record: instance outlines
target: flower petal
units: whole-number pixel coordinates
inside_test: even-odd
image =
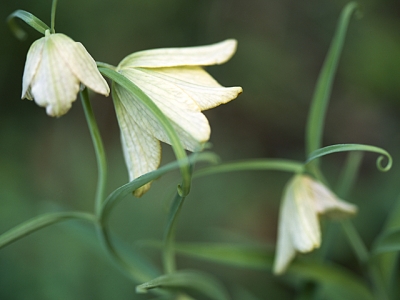
[[[41,60],[43,48],[45,42],[45,38],[43,37],[34,42],[31,46],[28,52],[23,75],[23,80],[22,99],[26,98],[30,100],[33,100],[32,96],[30,92],[30,86],[33,79],[35,75]]]
[[[347,217],[350,215],[354,215],[357,211],[357,207],[354,205],[339,199],[336,195],[331,192],[328,188],[319,182],[314,180],[309,177],[305,177],[303,180],[307,181],[307,185],[309,186],[310,190],[314,195],[316,210],[319,214],[325,214],[330,217],[339,218]]]
[[[152,68],[182,66],[201,66],[221,64],[230,59],[236,50],[237,40],[229,39],[215,44],[205,46],[181,48],[167,48],[148,50],[137,52],[130,55],[123,59],[119,65],[119,68],[126,68],[145,67]]]
[[[283,209],[281,209],[278,228],[278,236],[276,254],[273,267],[273,273],[277,275],[282,274],[286,270],[288,266],[295,256],[296,252],[291,237],[290,227],[285,217],[285,213],[283,213]]]
[[[273,269],[275,274],[280,274],[284,272],[295,255],[296,251],[304,253],[308,252],[320,246],[321,238],[320,227],[318,221],[317,212],[316,212],[312,195],[302,181],[302,175],[296,175],[286,186],[280,210],[278,232],[278,239],[276,252],[276,256]]]
[[[126,164],[128,169],[130,181],[144,174],[157,169],[160,163],[161,157],[161,149],[160,142],[141,128],[129,114],[123,105],[117,93],[114,90],[113,97],[117,116],[120,129],[121,129],[121,141]],[[148,183],[134,192],[135,197],[141,197],[150,187],[151,183]]]
[[[151,72],[152,75],[169,82],[175,85],[184,91],[200,108],[202,110],[210,109],[219,105],[224,104],[236,98],[242,91],[242,87],[231,87],[227,88],[222,86],[203,69],[201,67],[189,66],[184,67],[148,69],[140,69],[144,72]]]
[[[141,69],[130,69],[119,71],[125,76],[139,87],[142,91],[148,95],[172,123],[185,148],[192,151],[197,150],[201,145],[209,139],[210,133],[210,127],[206,118],[200,111],[198,106],[182,89],[170,82],[161,79],[148,70],[145,72]],[[131,116],[139,123],[141,127],[163,142],[170,143],[169,138],[157,120],[143,105],[125,90],[121,88],[116,90],[120,95],[121,100]]]
[[[101,94],[108,96],[110,91],[107,83],[98,70],[96,63],[82,44],[74,41],[64,34],[52,34],[50,37],[54,43],[60,56],[82,83],[94,91]]]
[[[31,84],[31,93],[36,103],[40,106],[46,107],[47,114],[51,116],[60,116],[66,113],[70,108],[73,101],[75,101],[79,88],[79,80],[71,71],[62,59],[61,60],[58,53],[55,49],[52,40],[45,36],[45,41],[42,54],[42,57],[35,76],[34,77]]]

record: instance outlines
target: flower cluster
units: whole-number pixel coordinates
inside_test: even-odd
[[[213,45],[187,48],[158,49],[138,52],[130,55],[121,61],[116,70],[136,85],[151,99],[170,121],[185,149],[192,151],[200,150],[210,136],[210,126],[202,111],[228,102],[237,97],[243,90],[239,87],[224,88],[201,67],[210,65],[221,64],[229,60],[236,50],[237,41],[227,40]],[[107,96],[110,92],[107,83],[98,70],[95,62],[82,45],[63,34],[52,34],[47,30],[44,37],[33,43],[28,53],[24,72],[22,98],[33,100],[39,105],[45,107],[48,115],[58,117],[68,112],[76,98],[80,82],[96,92]],[[141,101],[119,84],[113,84],[113,97],[117,116],[121,131],[122,146],[130,179],[131,180],[158,168],[161,158],[161,150],[160,141],[170,143],[169,139],[156,117],[148,111]],[[139,197],[151,187],[149,183],[134,192]]]

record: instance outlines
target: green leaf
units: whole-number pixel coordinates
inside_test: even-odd
[[[241,171],[271,170],[291,172],[297,173],[302,172],[304,167],[303,163],[295,161],[282,159],[256,159],[254,160],[250,160],[225,163],[200,169],[195,172],[193,178],[220,173],[228,172]]]
[[[268,247],[221,244],[198,244],[194,243],[192,244],[178,244],[174,246],[178,253],[192,257],[229,265],[258,270],[262,270],[271,271],[272,269],[274,254],[273,250]],[[313,281],[319,284],[325,289],[340,291],[341,299],[374,299],[366,284],[357,277],[345,269],[339,266],[331,264],[323,264],[319,262],[306,259],[300,257],[293,261],[287,271],[287,275],[295,276],[304,279]]]
[[[149,110],[158,120],[163,127],[171,142],[171,145],[174,151],[176,157],[179,162],[181,171],[182,179],[182,186],[178,188],[179,192],[184,196],[188,194],[190,189],[190,184],[191,178],[190,167],[186,153],[179,138],[174,129],[171,123],[168,119],[152,100],[137,86],[132,82],[124,76],[116,71],[108,68],[98,67],[99,71],[105,76],[111,79],[116,83],[120,85],[131,93],[146,106]]]
[[[219,281],[218,281],[213,277],[205,273],[196,271],[188,270],[183,270],[177,272],[166,275],[161,276],[136,287],[136,291],[139,293],[147,293],[148,290],[156,288],[167,289],[185,289],[194,290],[212,299],[219,300],[226,300],[230,299],[229,295]]]
[[[398,228],[393,228],[385,232],[380,236],[377,239],[374,245],[372,252],[374,254],[379,254],[389,252],[400,251],[400,227],[396,227]]]
[[[333,38],[328,52],[318,78],[314,92],[310,109],[306,130],[306,153],[309,154],[322,146],[322,134],[323,133],[325,117],[335,75],[342,50],[350,18],[355,10],[358,8],[358,4],[354,2],[350,2],[343,9]]]
[[[164,166],[152,172],[147,173],[120,187],[113,191],[106,199],[103,204],[100,214],[100,221],[104,225],[108,218],[113,206],[129,194],[130,194],[135,190],[147,183],[158,178],[163,175],[169,172],[177,169],[181,167],[182,163],[179,161],[175,161]],[[193,164],[195,162],[201,162],[216,163],[218,160],[218,156],[211,152],[206,152],[202,153],[195,153],[189,156],[188,159],[189,164]]]
[[[390,154],[385,150],[381,148],[374,146],[359,144],[336,144],[338,145],[333,145],[321,148],[314,151],[310,154],[306,162],[307,165],[312,161],[318,158],[329,154],[341,152],[354,151],[362,151],[378,153],[383,155],[378,157],[377,162],[377,168],[381,171],[387,171],[391,169],[392,163],[392,158]],[[382,161],[386,157],[388,161],[386,166],[382,166]]]
[[[95,216],[91,214],[87,213],[77,212],[58,212],[56,213],[50,213],[41,215],[24,222],[19,225],[0,235],[0,248],[4,247],[14,242],[19,239],[32,233],[40,229],[59,222],[68,220],[72,219],[76,219],[85,220],[94,223],[96,222]]]
[[[22,10],[17,10],[8,16],[7,21],[9,26],[11,30],[18,39],[22,40],[26,39],[27,35],[25,31],[20,28],[16,22],[15,18],[18,18],[22,20],[33,28],[35,29],[44,35],[46,30],[47,30],[51,29],[47,25],[38,18],[32,14],[26,11]]]

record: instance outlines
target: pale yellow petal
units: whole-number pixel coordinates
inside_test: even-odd
[[[191,98],[199,107],[202,110],[210,109],[219,105],[224,104],[236,98],[242,91],[242,87],[231,87],[227,88],[222,86],[208,74],[205,70],[200,67],[177,67],[173,68],[142,69],[140,69],[154,76],[169,82],[179,88]]]
[[[33,100],[32,96],[30,92],[30,86],[33,79],[36,73],[41,60],[43,48],[45,41],[45,37],[43,37],[34,42],[31,46],[28,52],[24,70],[23,77],[22,99],[26,98],[30,100]]]
[[[197,150],[201,145],[209,139],[210,133],[210,127],[206,118],[201,112],[197,104],[179,87],[148,72],[144,72],[139,69],[120,70],[120,72],[124,75],[138,86],[158,107],[170,120],[185,148],[192,151]],[[132,98],[125,90],[121,91],[125,96],[119,95],[125,107],[140,125],[161,141],[171,143],[165,132],[158,122],[139,101],[134,100],[124,101],[125,99]]]
[[[149,67],[150,68],[184,66],[201,66],[221,64],[230,59],[235,52],[237,44],[236,40],[230,39],[214,44],[205,46],[181,48],[167,48],[148,50],[137,52],[128,56],[119,64],[119,68]]]
[[[161,149],[160,142],[151,135],[144,131],[142,129],[128,113],[119,98],[117,93],[114,91],[113,96],[116,112],[121,133],[121,141],[126,164],[128,169],[130,181],[146,173],[156,170],[160,163],[161,157]],[[134,195],[138,197],[142,196],[150,187],[151,182],[134,191]]]
[[[277,242],[276,253],[274,261],[273,270],[274,274],[279,275],[285,272],[285,271],[295,256],[296,252],[291,238],[291,234],[290,227],[288,221],[285,217],[287,214],[287,207],[282,206],[284,205],[283,203],[281,208],[280,213],[278,228],[278,237]]]
[[[303,180],[306,180],[311,192],[315,194],[314,195],[316,211],[321,214],[327,215],[331,217],[340,218],[347,217],[353,215],[357,212],[357,207],[354,205],[344,201],[340,199],[325,186],[321,183],[310,178],[311,177],[307,177]]]
[[[315,209],[312,197],[307,188],[302,181],[302,175],[296,175],[290,180],[285,189],[281,205],[279,218],[278,231],[278,239],[276,252],[276,256],[273,269],[275,274],[281,274],[285,271],[297,252],[307,253],[320,246],[321,238],[320,227],[318,221],[317,213]]]
[[[55,50],[54,45],[51,40],[46,37],[46,41],[43,48],[42,57],[35,76],[32,81],[31,86],[31,93],[36,103],[40,106],[46,107],[47,114],[51,116],[60,116],[66,113],[70,109],[72,102],[76,99],[79,88],[79,81],[75,75],[70,70],[63,60],[59,56],[58,52]]]
[[[289,207],[287,217],[286,215],[286,220],[288,220],[292,236],[293,243],[296,250],[300,252],[305,253],[319,247],[321,242],[321,235],[317,211],[315,210],[313,194],[309,193],[307,186],[302,182],[302,175],[296,175],[291,183],[289,183],[290,187],[287,192],[287,202]]]
[[[54,43],[60,56],[78,78],[79,80],[89,88],[98,93],[108,96],[110,91],[107,83],[98,70],[96,63],[81,43],[75,42],[67,36],[62,34],[52,34],[50,37]]]

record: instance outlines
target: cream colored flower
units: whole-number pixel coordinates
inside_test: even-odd
[[[96,92],[107,96],[109,92],[108,84],[98,71],[96,63],[81,43],[75,42],[66,35],[57,33],[51,35],[48,29],[44,37],[34,42],[30,48],[28,53],[23,76],[23,84],[22,99],[26,98],[30,100],[34,100],[39,106],[46,107],[47,114],[51,116],[58,117],[66,113],[70,109],[72,102],[76,100],[77,94],[79,92],[80,82]]]
[[[357,207],[341,200],[330,191],[326,186],[306,175],[298,174],[293,177],[286,186],[280,210],[276,256],[273,269],[275,274],[281,274],[285,271],[297,252],[305,253],[320,247],[321,241],[321,232],[318,217],[323,214],[333,217],[345,217],[357,213]]]
[[[187,48],[156,49],[134,53],[125,58],[118,66],[117,71],[134,83],[152,100],[171,122],[185,148],[191,151],[199,150],[210,137],[210,126],[202,111],[228,102],[237,97],[242,91],[242,87],[235,87],[225,88],[215,81],[201,66],[221,64],[229,60],[235,51],[237,42],[233,40],[227,40],[213,45]],[[131,180],[158,168],[161,157],[161,149],[159,141],[171,143],[163,128],[158,121],[135,96],[116,83],[113,89],[113,97],[122,137],[122,143],[126,162]],[[135,192],[135,195],[139,197],[149,189],[150,183]]]

